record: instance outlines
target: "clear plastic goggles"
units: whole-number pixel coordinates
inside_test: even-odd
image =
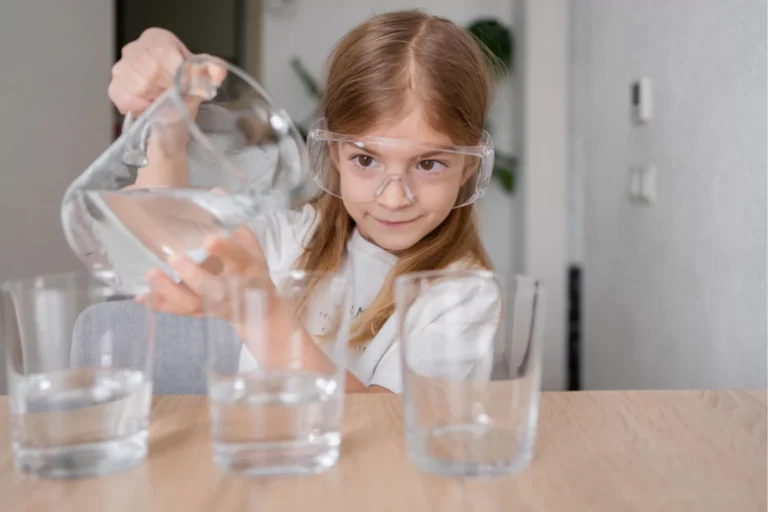
[[[489,135],[485,131],[478,146],[447,146],[422,143],[410,140],[379,137],[356,137],[326,131],[325,122],[322,118],[309,131],[307,141],[310,164],[319,187],[328,193],[352,202],[387,201],[393,207],[415,204],[426,210],[452,209],[468,205],[483,196],[491,178],[494,159],[494,149]]]

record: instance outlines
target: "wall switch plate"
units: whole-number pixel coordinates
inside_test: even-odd
[[[650,204],[655,202],[657,198],[657,171],[656,166],[650,165],[643,168],[640,175],[640,200]]]
[[[655,165],[641,165],[637,166],[631,166],[629,170],[629,189],[628,191],[630,200],[643,203],[650,204],[655,202],[657,198],[657,170]]]
[[[634,201],[638,201],[640,199],[641,191],[641,176],[642,168],[637,166],[629,168],[629,187],[628,191],[630,200]]]
[[[653,116],[653,99],[652,80],[648,77],[643,77],[631,83],[631,102],[632,114],[634,121],[638,124],[646,124],[650,122]]]

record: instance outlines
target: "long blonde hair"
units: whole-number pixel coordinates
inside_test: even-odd
[[[349,134],[364,133],[379,121],[397,116],[410,98],[418,100],[427,113],[427,119],[433,129],[447,134],[456,145],[475,145],[480,140],[491,97],[492,79],[488,71],[483,50],[467,31],[448,20],[419,11],[398,11],[375,16],[352,30],[337,45],[329,59],[323,108],[329,130]],[[394,311],[393,282],[396,276],[408,272],[442,269],[462,259],[480,268],[492,268],[480,238],[472,205],[453,209],[444,222],[412,247],[402,252],[371,305],[354,320],[350,344],[364,343],[374,336]],[[354,230],[354,222],[347,212],[340,198],[323,193],[310,201],[318,211],[318,225],[296,267],[321,272],[336,272],[344,262],[347,243]],[[310,296],[317,283],[313,283],[307,291]]]

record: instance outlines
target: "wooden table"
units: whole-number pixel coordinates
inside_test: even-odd
[[[227,511],[232,510],[267,511],[443,511],[673,511],[766,512],[766,392],[640,391],[610,392],[546,393],[542,397],[537,453],[530,466],[518,475],[481,480],[447,478],[423,474],[407,462],[403,441],[400,397],[389,395],[354,395],[347,399],[342,457],[337,466],[322,475],[290,478],[252,479],[225,474],[211,462],[205,397],[157,397],[153,404],[149,460],[132,470],[102,478],[64,481],[41,480],[18,473],[12,466],[7,397],[0,397],[0,508],[3,512],[48,510],[67,511]]]

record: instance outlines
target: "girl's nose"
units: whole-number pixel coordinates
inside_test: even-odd
[[[375,193],[375,198],[379,204],[389,209],[400,209],[414,204],[415,198],[406,181],[401,176],[388,176],[377,189]]]

